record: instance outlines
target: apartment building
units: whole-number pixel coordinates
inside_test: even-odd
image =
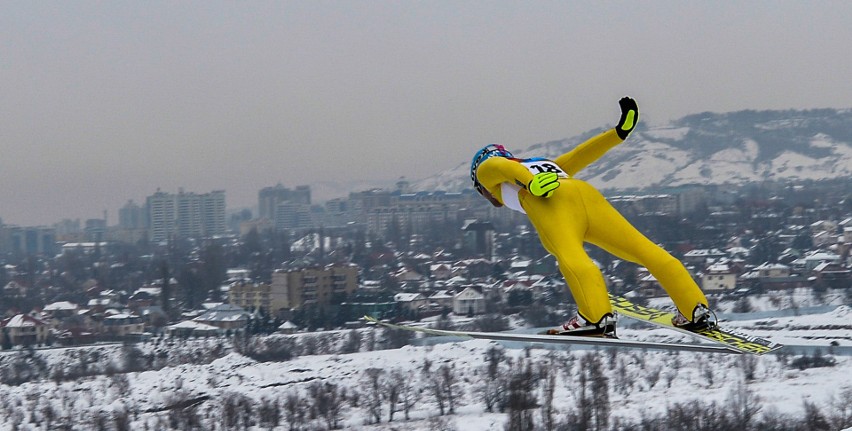
[[[358,267],[354,265],[330,265],[325,267],[317,267],[297,269],[277,270],[272,275],[271,292],[275,292],[276,298],[282,298],[283,308],[297,308],[306,304],[329,304],[337,296],[352,294],[357,288]]]
[[[258,217],[271,220],[275,220],[278,205],[285,202],[310,206],[311,202],[311,194],[310,187],[306,185],[298,186],[294,189],[287,188],[280,184],[273,187],[266,187],[260,190],[258,194]]]
[[[273,284],[263,283],[255,283],[243,281],[239,281],[230,285],[229,294],[229,303],[240,307],[247,310],[260,310],[269,315],[275,315],[282,310],[290,309],[287,290],[273,289]]]
[[[178,194],[165,193],[159,190],[145,200],[148,214],[149,236],[152,241],[164,241],[173,236],[182,237],[201,237],[226,234],[225,199],[225,192],[220,190],[202,194],[186,193],[181,189]]]

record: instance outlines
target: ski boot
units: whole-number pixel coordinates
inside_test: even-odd
[[[690,331],[699,329],[716,327],[718,320],[713,312],[706,306],[702,304],[698,304],[694,309],[692,315],[692,319],[686,318],[682,313],[678,312],[676,316],[672,320],[672,325],[676,327],[682,328]]]
[[[607,313],[598,323],[591,323],[578,314],[559,328],[547,330],[545,334],[552,335],[589,336],[593,337],[616,338],[616,328],[617,318],[612,314]]]

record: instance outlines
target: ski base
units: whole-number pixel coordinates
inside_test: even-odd
[[[443,330],[413,326],[396,324],[380,321],[370,316],[364,316],[365,321],[376,325],[394,329],[419,332],[439,336],[447,336],[498,341],[518,342],[552,344],[585,345],[608,347],[634,348],[654,350],[671,350],[716,353],[737,354],[741,352],[720,344],[696,344],[651,342],[614,338],[562,335],[534,334],[526,334],[499,332],[462,331],[454,330]]]
[[[676,314],[636,304],[625,298],[610,294],[610,300],[615,311],[621,315],[637,320],[646,322],[683,333],[724,346],[742,353],[757,355],[763,355],[781,349],[784,345],[758,337],[731,330],[721,328],[717,326],[700,328],[692,330],[672,325],[672,320]]]

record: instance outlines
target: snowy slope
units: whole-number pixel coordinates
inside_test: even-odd
[[[11,429],[14,422],[24,429],[47,429],[46,412],[51,412],[53,426],[62,422],[75,424],[75,429],[94,429],[93,417],[112,418],[115,413],[125,414],[132,429],[169,429],[169,407],[183,402],[197,405],[195,412],[204,429],[220,429],[228,398],[245,397],[254,408],[266,401],[283,405],[288,394],[297,394],[300,399],[309,400],[308,389],[315,382],[330,383],[347,389],[349,394],[361,393],[359,406],[345,405],[340,424],[343,428],[428,430],[435,429],[481,430],[502,429],[508,418],[504,413],[486,413],[477,390],[483,385],[487,351],[496,344],[479,340],[377,351],[300,357],[289,361],[261,363],[232,352],[207,364],[173,366],[154,371],[84,378],[73,381],[56,382],[48,380],[13,386],[0,385],[0,429]],[[803,416],[804,400],[826,409],[844,390],[852,390],[852,356],[836,356],[836,366],[801,370],[788,366],[798,348],[791,348],[789,354],[754,358],[754,380],[746,382],[744,377],[751,358],[735,355],[677,353],[624,350],[600,352],[609,381],[609,397],[612,404],[612,420],[628,423],[663,412],[670,405],[699,399],[724,405],[738,389],[747,388],[762,404],[764,413],[779,412],[795,416]],[[381,424],[367,426],[365,369],[380,369],[387,375],[398,370],[410,383],[425,390],[442,365],[451,367],[456,376],[461,402],[453,415],[439,416],[438,406],[426,390],[406,422],[401,412],[395,418],[396,429]],[[826,353],[831,340],[848,349],[852,344],[852,310],[844,305],[828,312],[815,315],[727,322],[732,326],[791,345],[822,347]],[[505,349],[507,360],[500,362],[501,373],[509,373],[509,364],[524,360],[538,367],[553,363],[556,374],[556,402],[557,418],[570,414],[576,407],[579,364],[592,349],[565,351]],[[685,336],[661,329],[645,329],[626,326],[620,330],[620,337],[676,342],[688,340]],[[101,348],[100,356],[118,360],[122,347]],[[68,358],[67,349],[44,351],[48,363],[57,358]],[[0,361],[7,360],[16,353],[0,353]],[[206,350],[216,341],[199,341]],[[383,422],[387,421],[387,409],[383,406]],[[428,361],[430,372],[423,371]],[[313,424],[324,429],[319,421]]]

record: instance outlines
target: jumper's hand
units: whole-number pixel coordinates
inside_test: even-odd
[[[619,102],[622,111],[620,119],[615,129],[618,136],[623,140],[632,132],[639,119],[639,113],[637,104],[635,100],[629,97],[623,97]]]
[[[542,172],[534,175],[532,180],[529,183],[527,188],[530,193],[538,197],[550,197],[552,191],[559,187],[558,175],[554,172]]]

